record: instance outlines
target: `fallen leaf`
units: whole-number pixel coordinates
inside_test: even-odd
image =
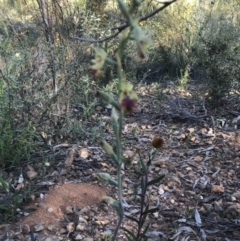
[[[72,214],[73,212],[73,208],[71,206],[67,206],[65,211],[67,215],[68,214]]]
[[[187,129],[189,133],[192,133],[196,130],[193,128],[189,128]]]
[[[75,154],[76,152],[74,148],[72,148],[69,152],[66,159],[64,164],[66,165],[64,166],[71,166],[74,160]]]
[[[27,165],[28,170],[34,172],[35,171],[33,167],[31,165]]]
[[[89,153],[87,148],[84,148],[79,151],[79,156],[85,159],[89,156]]]
[[[203,157],[202,159],[202,156],[196,156],[193,158],[195,159],[193,160],[198,162],[202,161]]]
[[[75,226],[74,222],[69,222],[71,223],[68,223],[66,227],[68,232],[68,237],[70,233],[74,232],[75,228]]]
[[[219,185],[212,185],[212,192],[217,193],[223,193],[224,191],[224,187]]]
[[[38,174],[34,171],[29,171],[28,170],[27,175],[30,180],[34,179],[37,175]]]
[[[201,217],[196,207],[195,212],[195,220],[197,224],[197,225],[201,225],[202,224]]]
[[[24,188],[24,183],[19,183],[15,189],[17,191],[18,191]]]

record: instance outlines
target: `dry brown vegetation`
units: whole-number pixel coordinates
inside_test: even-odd
[[[59,208],[62,216],[51,223],[38,220],[32,208],[41,210],[41,195],[54,192],[49,186],[59,186],[60,190],[71,182],[78,183],[85,182],[94,185],[93,191],[104,186],[110,196],[115,197],[116,190],[95,180],[93,175],[101,170],[116,175],[110,159],[102,152],[96,141],[96,136],[104,136],[109,142],[113,142],[109,107],[97,100],[93,94],[96,89],[104,90],[115,97],[117,92],[116,71],[106,65],[104,78],[92,78],[90,67],[95,47],[103,47],[110,56],[115,56],[119,39],[122,33],[113,38],[103,42],[79,41],[75,37],[91,40],[106,38],[115,33],[112,28],[125,24],[114,1],[57,1],[53,0],[19,1],[1,0],[0,21],[0,203],[0,239],[34,240],[32,236],[37,235],[38,240],[79,240],[107,240],[109,230],[113,230],[116,219],[113,210],[105,205],[93,202],[61,204],[47,203],[47,217],[53,213],[51,209]],[[122,63],[127,79],[135,85],[141,100],[135,113],[126,117],[124,132],[124,154],[132,163],[123,170],[124,178],[124,194],[127,202],[126,213],[138,216],[139,211],[138,200],[135,194],[134,184],[139,182],[141,174],[138,151],[146,162],[153,137],[158,135],[164,139],[165,144],[152,163],[150,170],[150,179],[164,173],[165,177],[159,184],[149,188],[147,195],[150,205],[159,207],[159,211],[148,217],[147,222],[151,225],[148,234],[150,240],[176,240],[181,238],[187,240],[240,240],[239,224],[240,216],[240,131],[239,71],[240,61],[239,47],[240,39],[240,6],[238,1],[225,2],[218,0],[210,2],[184,1],[180,0],[140,24],[145,34],[151,38],[153,43],[146,60],[142,63],[136,62],[136,50],[133,42],[129,42],[123,56]],[[143,1],[142,5],[133,14],[137,17],[143,17],[160,6],[156,1]],[[126,220],[122,226],[135,228],[132,222]],[[31,222],[20,223],[28,213]],[[39,222],[43,222],[41,230],[36,231],[36,226]],[[80,190],[84,190],[82,184],[76,184]],[[68,192],[69,200],[74,192]],[[61,200],[61,191],[56,198]],[[119,240],[124,240],[122,231]],[[29,203],[29,207],[21,207]],[[31,217],[36,217],[36,223]]]

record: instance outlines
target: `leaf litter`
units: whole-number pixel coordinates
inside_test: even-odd
[[[142,159],[147,162],[148,154],[154,136],[160,136],[164,141],[164,146],[151,165],[149,175],[150,181],[164,173],[165,177],[160,182],[148,187],[147,195],[150,207],[159,209],[147,217],[146,224],[150,227],[146,235],[151,240],[240,240],[240,196],[239,191],[240,181],[240,130],[233,127],[239,120],[229,111],[236,111],[235,106],[231,102],[220,108],[223,118],[215,119],[202,103],[193,98],[194,94],[188,95],[173,89],[163,102],[152,101],[154,90],[152,86],[140,86],[139,92],[149,93],[142,96],[142,103],[136,112],[126,117],[123,135],[124,141],[124,157],[129,161],[133,159],[132,163],[127,164],[122,171],[123,178],[124,205],[127,214],[137,219],[140,209],[136,194],[140,191],[135,187],[139,180],[139,159],[136,153],[140,152]],[[99,172],[109,172],[114,179],[115,175],[114,162],[97,146],[95,140],[87,135],[81,137],[81,145],[74,143],[54,143],[58,154],[55,161],[47,167],[38,162],[22,167],[24,179],[22,176],[23,189],[31,185],[35,187],[35,191],[32,197],[32,202],[17,213],[17,217],[21,221],[8,225],[0,226],[1,232],[6,238],[16,237],[22,240],[28,240],[33,229],[34,236],[39,240],[101,240],[107,234],[114,230],[117,218],[113,209],[99,202],[104,193],[116,198],[116,188],[101,183],[92,177]],[[108,141],[113,141],[110,125],[106,124],[101,127],[103,133]],[[108,112],[101,109],[96,111],[98,118],[109,120]],[[126,219],[122,226],[135,230],[135,225],[133,220]],[[86,132],[90,134],[92,128],[99,126],[95,116]],[[16,176],[15,189],[19,184],[20,171]],[[120,232],[118,240],[124,240],[123,232]]]

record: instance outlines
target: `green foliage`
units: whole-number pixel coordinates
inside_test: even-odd
[[[1,168],[12,167],[18,165],[20,160],[24,158],[28,159],[30,154],[33,150],[33,142],[32,140],[35,135],[35,130],[31,123],[32,122],[24,123],[19,123],[16,120],[17,115],[19,114],[16,108],[14,100],[13,89],[15,90],[14,86],[9,87],[7,81],[4,81],[3,76],[0,80],[0,107],[1,105],[0,114],[0,137],[1,135],[0,144],[0,161],[1,159],[0,166]]]
[[[94,108],[92,91],[95,81],[90,81],[86,78],[89,69],[87,65],[92,55],[92,51],[85,43],[79,44],[69,39],[69,35],[78,34],[83,28],[87,29],[84,11],[84,1],[63,1],[59,4],[55,1],[47,1],[48,19],[52,25],[48,29],[36,1],[12,1],[12,5],[5,4],[8,0],[2,0],[0,12],[0,116],[0,168],[8,170],[19,167],[23,162],[34,161],[36,156],[47,146],[61,143],[70,140],[78,140],[84,135],[89,135],[84,129],[83,120],[90,117]],[[9,206],[2,202],[0,204],[0,212],[4,211],[4,220],[13,216],[16,209],[25,199],[26,190],[15,192],[11,189],[6,195]],[[70,111],[73,106],[77,108],[77,113]],[[2,177],[0,183],[9,182]],[[42,132],[46,137],[42,137]]]
[[[187,68],[186,70],[181,72],[183,72],[181,75],[180,79],[178,80],[179,84],[179,86],[181,89],[185,89],[189,80],[190,76],[189,78],[189,75]]]
[[[150,52],[148,60],[137,67],[137,77],[138,81],[151,82],[159,82],[162,76],[167,76],[178,79],[181,87],[185,88],[187,84],[187,73],[186,71],[188,64],[193,70],[190,77],[197,82],[199,80],[206,85],[204,91],[207,92],[207,97],[209,101],[216,106],[220,103],[223,97],[227,96],[233,86],[239,90],[239,79],[238,75],[240,66],[239,51],[239,40],[240,28],[239,19],[240,7],[237,1],[226,2],[218,0],[210,2],[188,1],[179,1],[170,7],[166,9],[159,15],[154,16],[150,21],[143,24],[143,28],[152,36],[154,46]],[[149,6],[153,9],[157,8],[159,4],[153,5],[146,0],[139,8],[142,14],[146,14],[145,5]],[[155,31],[151,32],[152,28]]]
[[[201,6],[202,15],[199,21],[199,30],[192,47],[192,52],[191,59],[193,64],[197,67],[199,67],[204,70],[205,77],[205,81],[209,90],[208,94],[208,98],[215,107],[219,105],[223,97],[227,96],[234,84],[236,84],[238,80],[239,67],[240,61],[239,54],[236,53],[239,46],[239,42],[238,40],[240,32],[239,21],[237,22],[236,18],[239,13],[240,7],[234,3],[228,3],[226,4],[220,1],[216,1],[213,6]]]
[[[145,73],[144,69],[151,69],[153,75],[149,75],[147,81],[153,82],[157,82],[162,76],[167,75],[173,78],[179,78],[186,69],[186,67],[189,62],[189,50],[192,44],[194,36],[196,35],[196,28],[194,24],[195,10],[195,5],[194,1],[178,1],[170,7],[165,9],[162,13],[151,18],[149,22],[145,23],[144,28],[153,30],[149,34],[151,35],[154,43],[154,47],[152,49],[149,54],[149,60],[145,63],[143,63],[139,70],[140,74]],[[155,9],[160,6],[157,3],[154,7],[152,4],[152,8]],[[145,12],[142,6],[142,12]],[[149,4],[147,1],[145,4]]]
[[[0,222],[2,222],[10,219],[11,220],[15,220],[17,208],[19,208],[21,204],[25,201],[29,199],[31,193],[30,193],[28,189],[23,192],[19,190],[20,191],[15,191],[11,190],[12,188],[12,181],[7,181],[0,175],[0,190],[1,194],[0,203]]]

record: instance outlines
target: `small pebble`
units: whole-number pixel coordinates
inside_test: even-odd
[[[49,207],[51,208],[47,208],[47,212],[51,213],[52,211],[53,213],[53,208]]]

